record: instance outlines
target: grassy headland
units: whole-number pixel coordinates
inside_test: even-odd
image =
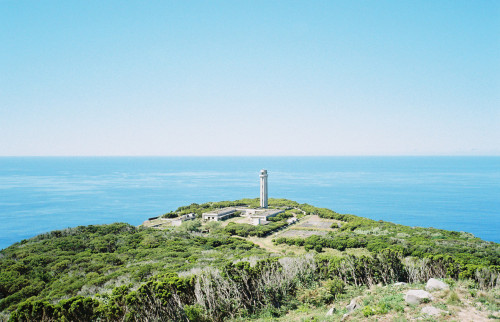
[[[191,321],[266,319],[298,320],[302,319],[339,320],[346,312],[345,305],[357,297],[362,308],[350,313],[350,319],[407,319],[421,315],[418,307],[404,303],[402,292],[411,287],[421,287],[431,277],[444,278],[451,287],[447,292],[436,293],[435,305],[442,309],[441,319],[459,319],[462,311],[476,310],[481,318],[500,316],[500,245],[477,238],[468,233],[399,225],[335,212],[331,210],[282,199],[270,199],[270,207],[287,209],[265,226],[253,226],[236,217],[224,222],[201,223],[202,212],[229,206],[258,206],[258,198],[183,206],[163,216],[170,219],[192,212],[199,218],[175,227],[159,221],[155,228],[135,227],[122,223],[71,228],[44,234],[16,243],[0,252],[0,318],[15,321],[91,320],[114,321],[170,320]],[[300,219],[294,225],[286,221],[293,217]],[[334,310],[330,316],[324,316],[332,306]],[[411,283],[395,287],[395,282]]]

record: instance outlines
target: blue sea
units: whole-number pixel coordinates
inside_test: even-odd
[[[269,197],[290,199],[351,214],[413,226],[432,227],[450,230],[470,232],[484,240],[500,242],[500,157],[1,157],[0,165],[0,248],[47,231],[82,225],[122,222],[138,225],[148,218],[158,216],[186,204],[259,197],[259,169],[267,169],[269,174]]]

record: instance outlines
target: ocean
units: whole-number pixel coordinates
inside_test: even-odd
[[[259,197],[259,170],[268,169],[269,198],[285,198],[345,213],[412,226],[432,227],[450,230],[470,232],[484,240],[500,242],[500,157],[0,157],[0,249],[22,240],[47,231],[82,225],[122,222],[138,225],[148,218],[158,216],[186,204]]]

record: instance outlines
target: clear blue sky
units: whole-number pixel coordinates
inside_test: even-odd
[[[500,155],[500,1],[137,1],[0,1],[0,155]]]

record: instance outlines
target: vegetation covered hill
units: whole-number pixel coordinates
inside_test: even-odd
[[[447,278],[449,283],[458,287],[450,294],[461,303],[466,303],[465,296],[477,299],[494,317],[500,307],[498,290],[500,285],[500,244],[481,240],[467,233],[406,226],[337,213],[331,210],[282,199],[270,199],[270,206],[287,209],[267,225],[253,226],[234,218],[224,222],[201,223],[200,219],[185,222],[179,227],[146,228],[120,224],[79,227],[47,233],[15,244],[0,252],[0,318],[16,321],[51,321],[55,320],[84,321],[94,320],[111,321],[173,320],[180,321],[219,321],[227,319],[291,318],[299,316],[324,317],[324,308],[337,305],[337,311],[328,318],[337,319],[343,315],[344,302],[355,296],[365,296],[364,313],[356,313],[365,318],[395,315],[403,317],[410,311],[391,285],[396,282],[421,283],[432,277]],[[206,211],[229,206],[258,206],[258,199],[237,200],[184,206],[163,216],[170,218],[193,212],[199,217]],[[379,303],[368,299],[377,292],[387,299]],[[299,218],[299,223],[291,225],[286,221],[291,217]],[[443,306],[450,295],[443,296]]]

